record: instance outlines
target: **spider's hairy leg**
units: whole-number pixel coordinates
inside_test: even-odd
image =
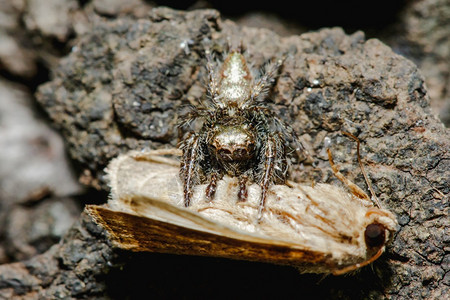
[[[295,146],[295,151],[298,157],[303,157],[303,161],[313,162],[314,159],[301,142],[299,137],[297,133],[290,124],[276,116],[266,107],[262,106],[255,106],[251,109],[258,113],[260,119],[269,119],[273,120],[275,126],[277,131],[281,133],[286,138],[291,139],[291,140]]]
[[[210,96],[213,103],[218,94],[218,82],[216,76],[214,61],[214,57],[210,50],[206,50],[206,56],[207,62],[206,66],[208,74],[208,92]]]
[[[272,182],[275,184],[283,184],[283,185],[287,184],[288,170],[290,165],[290,161],[287,157],[287,153],[285,141],[281,133],[273,134],[272,136],[275,146],[276,154],[274,165],[274,168],[272,176]]]
[[[190,204],[191,200],[194,186],[198,183],[198,172],[200,157],[199,141],[200,137],[196,134],[192,134],[186,138],[181,147],[183,153],[181,161],[180,172],[180,178],[182,179],[183,183],[184,203],[187,208]]]
[[[301,142],[299,137],[297,133],[290,124],[276,116],[269,108],[258,103],[258,104],[251,106],[250,108],[252,111],[252,118],[261,122],[265,122],[270,123],[274,130],[281,134],[280,138],[287,140],[288,143],[292,142],[295,146],[294,150],[299,158],[303,158],[302,161],[314,162],[313,158]]]
[[[275,163],[277,153],[276,152],[277,150],[276,143],[273,136],[269,136],[266,143],[264,153],[265,157],[264,164],[264,172],[260,183],[261,191],[261,195],[258,212],[258,216],[257,220],[259,221],[262,219],[262,215],[265,205],[266,198],[268,189],[272,181],[272,179]]]
[[[200,105],[196,106],[189,104],[183,106],[183,108],[187,110],[187,112],[186,112],[180,116],[177,122],[177,127],[180,128],[186,127],[191,125],[191,124],[197,120],[203,120],[209,117],[210,117],[210,111],[206,108]]]
[[[217,186],[218,175],[219,174],[215,172],[211,174],[210,178],[209,183],[205,191],[206,197],[206,198],[208,201],[212,201],[214,198]]]
[[[279,119],[278,117],[274,117],[274,120],[282,133],[287,137],[291,139],[295,146],[295,153],[296,151],[298,157],[303,157],[303,161],[313,162],[315,160],[314,159],[309,152],[302,143],[297,133],[290,124],[289,124],[283,120]]]
[[[257,79],[252,89],[251,94],[251,99],[255,99],[259,97],[260,96],[264,96],[268,91],[272,84],[273,79],[276,77],[278,71],[282,65],[284,60],[283,59],[279,59],[275,61],[272,61],[265,66],[264,69],[265,70],[261,76]]]
[[[238,201],[243,202],[247,200],[248,196],[248,191],[247,186],[248,176],[246,175],[241,175],[238,180],[239,184],[238,199]]]

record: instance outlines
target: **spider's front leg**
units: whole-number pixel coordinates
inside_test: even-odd
[[[273,173],[276,154],[276,148],[274,138],[271,136],[269,136],[266,143],[264,151],[265,158],[264,161],[264,171],[261,180],[260,184],[261,190],[261,195],[258,212],[258,222],[262,217],[262,213],[264,209],[267,193],[268,188],[271,182],[272,175]]]
[[[264,155],[263,160],[264,163],[263,168],[263,173],[261,179],[260,178],[261,195],[258,211],[258,221],[262,220],[262,215],[265,205],[268,190],[271,184],[276,183],[286,183],[287,172],[288,166],[286,157],[285,146],[282,141],[278,135],[269,135],[265,144],[262,155]]]
[[[195,134],[190,134],[183,142],[181,146],[183,153],[180,166],[180,177],[183,183],[184,204],[187,208],[190,204],[193,192],[193,187],[199,183],[199,168],[201,156],[200,150],[199,135]]]

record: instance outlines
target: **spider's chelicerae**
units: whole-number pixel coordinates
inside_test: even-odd
[[[266,98],[275,76],[282,64],[282,60],[275,61],[268,64],[265,70],[256,79],[249,68],[240,48],[231,51],[223,62],[221,67],[216,71],[214,59],[207,50],[207,70],[209,79],[206,98],[196,107],[192,106],[188,112],[181,118],[180,126],[184,127],[194,121],[202,121],[200,131],[187,133],[180,144],[183,153],[181,161],[180,176],[183,183],[185,206],[189,206],[193,192],[194,186],[207,182],[206,195],[207,200],[213,200],[216,190],[217,182],[225,175],[238,178],[239,187],[238,198],[241,202],[247,199],[247,182],[257,182],[261,188],[261,194],[259,212],[260,219],[264,206],[269,185],[286,183],[288,171],[287,146],[287,139],[296,140],[296,136],[292,128],[276,116],[268,107]]]

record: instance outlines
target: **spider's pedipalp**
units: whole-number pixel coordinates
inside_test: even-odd
[[[219,175],[215,172],[213,172],[210,177],[209,179],[209,183],[205,191],[206,195],[205,195],[207,200],[211,202],[214,198],[217,186],[218,176]]]
[[[243,202],[245,202],[246,201],[248,197],[248,193],[247,186],[248,176],[246,175],[240,175],[239,178],[238,182],[239,182],[238,201]]]

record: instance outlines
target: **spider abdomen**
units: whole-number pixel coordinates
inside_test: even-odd
[[[241,106],[243,104],[250,98],[252,85],[252,77],[246,62],[242,54],[238,52],[232,52],[224,62],[220,73],[221,77],[219,88],[220,101],[227,105]]]

